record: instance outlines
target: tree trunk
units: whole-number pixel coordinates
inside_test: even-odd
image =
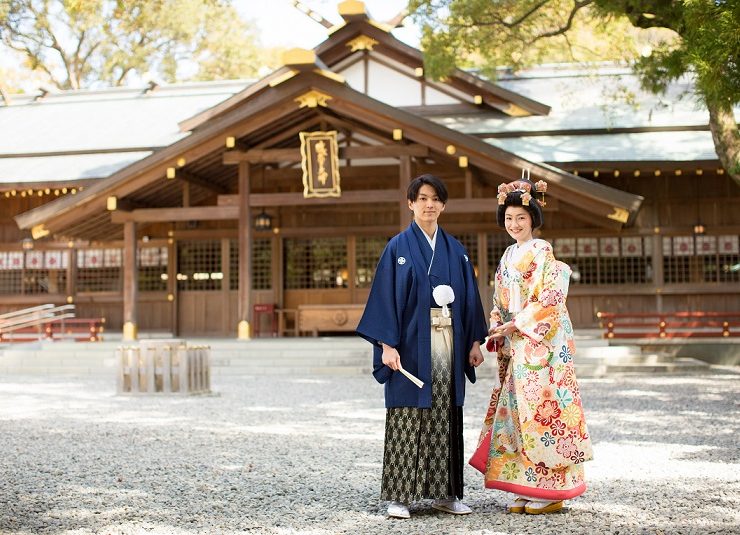
[[[709,124],[713,139],[716,151],[722,165],[736,183],[740,186],[740,133],[734,114],[732,106],[728,104],[720,104],[712,102],[707,102],[710,118]]]

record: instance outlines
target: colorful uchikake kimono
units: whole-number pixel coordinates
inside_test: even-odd
[[[405,230],[390,240],[379,260],[366,307],[357,329],[358,334],[374,345],[373,375],[385,389],[386,422],[381,499],[408,503],[424,498],[463,497],[463,432],[462,409],[465,393],[465,379],[475,382],[475,371],[467,360],[474,341],[482,342],[486,334],[486,324],[473,269],[462,245],[438,227],[434,252],[415,221]],[[419,388],[399,372],[395,372],[382,363],[381,341],[398,350],[403,368],[423,381],[423,388]],[[447,284],[454,292],[454,300],[449,306],[449,317],[443,316],[432,295],[434,287]]]
[[[514,319],[517,331],[505,339],[499,353],[500,388],[494,389],[480,437],[478,450],[469,463],[484,473],[485,487],[511,492],[522,496],[551,501],[566,500],[580,495],[586,490],[583,463],[592,459],[592,449],[575,374],[573,358],[575,351],[572,326],[565,304],[571,270],[567,265],[555,259],[550,244],[544,240],[534,239],[519,247],[515,244],[506,249],[496,272],[493,309],[491,313],[491,325],[501,324]]]

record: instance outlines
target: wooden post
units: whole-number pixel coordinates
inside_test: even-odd
[[[284,295],[283,291],[284,287],[282,265],[283,267],[283,260],[282,241],[279,235],[273,234],[271,241],[271,266],[272,286],[274,302],[278,308],[284,308]],[[281,332],[278,336],[282,336]]]
[[[663,309],[662,289],[664,284],[664,266],[663,249],[662,236],[655,232],[652,237],[652,254],[651,259],[652,263],[653,285],[656,289],[656,312],[661,313]]]
[[[167,248],[168,258],[167,271],[168,277],[167,284],[168,300],[171,304],[171,330],[173,337],[177,337],[179,333],[179,318],[178,295],[178,286],[177,275],[178,271],[177,260],[177,248],[174,236],[169,236]]]
[[[223,277],[221,280],[221,310],[222,316],[221,331],[227,336],[233,327],[231,323],[230,292],[230,238],[221,238],[221,272]]]
[[[75,248],[70,248],[67,252],[69,256],[68,259],[66,288],[67,302],[72,304],[75,300],[76,294],[77,268],[78,264],[77,262],[78,250]]]
[[[467,167],[464,174],[465,188],[465,199],[471,199],[473,195],[473,174],[471,168]]]
[[[477,282],[483,306],[484,312],[487,316],[492,305],[492,289],[488,285],[489,272],[488,263],[488,242],[486,232],[480,232],[477,237],[478,259],[478,271]]]
[[[406,197],[408,186],[412,178],[411,161],[411,157],[407,155],[400,156],[399,177],[399,194],[401,198],[399,205],[399,225],[401,231],[405,230],[412,221],[412,214],[408,207],[408,203]]]
[[[182,182],[182,207],[191,207],[191,199],[190,182]]]
[[[136,262],[137,245],[136,240],[136,223],[127,221],[124,225],[123,273],[123,340],[133,340],[137,339],[137,324],[138,274]]]
[[[238,280],[239,284],[238,293],[238,339],[250,339],[250,313],[251,301],[250,297],[251,281],[251,253],[250,248],[252,240],[251,211],[249,204],[250,174],[249,162],[240,162],[238,170],[239,182],[239,222],[238,235],[239,267]]]

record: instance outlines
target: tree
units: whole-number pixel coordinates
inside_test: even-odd
[[[154,75],[168,82],[192,79],[240,78],[255,76],[262,63],[255,37],[249,25],[241,19],[231,4],[224,0],[3,0],[0,7],[0,40],[8,47],[22,53],[28,69],[45,73],[51,83],[61,89],[76,89],[102,83],[106,85],[121,86],[134,75],[143,78]]]
[[[497,65],[509,66],[515,69],[553,59],[589,60],[593,59],[630,60],[645,89],[661,94],[670,82],[688,73],[694,76],[696,95],[709,109],[709,124],[720,163],[740,186],[740,134],[733,110],[740,100],[740,3],[736,0],[505,0],[411,0],[409,8],[422,28],[422,44],[425,50],[425,68],[432,76],[443,77],[461,57],[469,63],[477,58],[485,68],[484,72],[494,78]],[[655,39],[650,54],[639,55],[639,42],[631,38],[635,29],[664,30],[659,34],[650,34],[647,39]],[[606,43],[594,47],[588,43]]]

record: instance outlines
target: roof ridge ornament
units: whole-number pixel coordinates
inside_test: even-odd
[[[373,47],[379,43],[378,41],[372,38],[362,34],[357,37],[347,42],[346,46],[350,47],[352,52],[364,50],[372,51]]]

